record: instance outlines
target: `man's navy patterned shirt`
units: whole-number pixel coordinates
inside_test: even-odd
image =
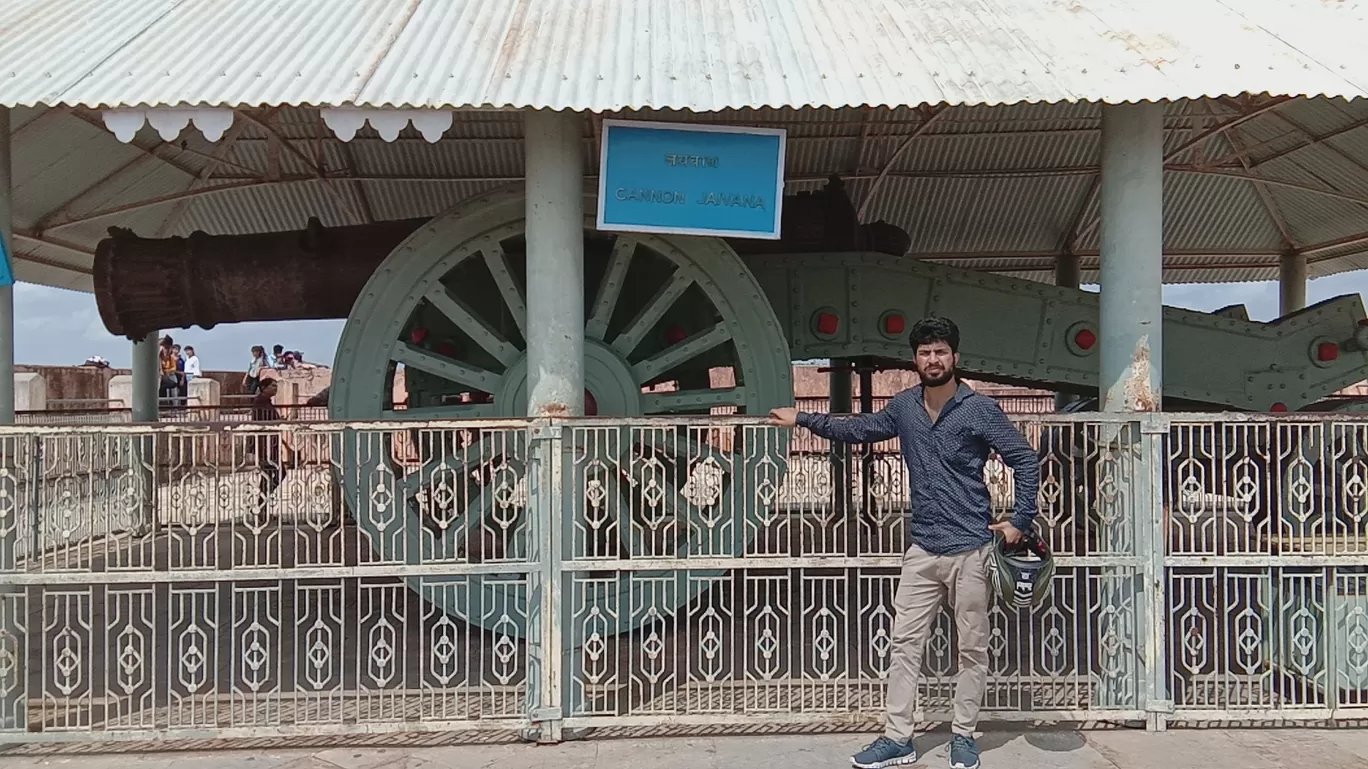
[[[947,555],[974,550],[991,542],[991,498],[982,473],[992,448],[1014,472],[1015,505],[1011,521],[1018,530],[1029,532],[1037,512],[1039,480],[1039,458],[1022,434],[1013,426],[995,400],[977,393],[961,382],[955,395],[946,403],[934,425],[926,410],[921,385],[899,392],[884,409],[874,414],[836,415],[800,412],[797,424],[828,440],[859,444],[878,442],[897,437],[910,475],[911,522],[910,531],[912,540],[930,554]]]

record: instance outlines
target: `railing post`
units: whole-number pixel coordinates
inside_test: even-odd
[[[41,465],[33,443],[23,436],[13,435],[0,439],[0,466],[4,471],[0,484],[7,503],[0,507],[0,569],[10,574],[18,573],[20,554],[25,545],[21,540],[25,527],[22,521],[32,515],[36,517],[41,490]],[[0,731],[21,732],[28,728],[28,687],[27,588],[6,583],[0,590]],[[36,526],[27,550],[31,558],[36,551],[37,532]]]
[[[159,420],[159,345],[157,332],[152,332],[142,339],[132,342],[132,372],[131,419],[134,424],[156,425]],[[131,438],[129,460],[138,485],[139,519],[131,523],[130,528],[139,535],[154,531],[158,523],[156,505],[157,459],[154,433],[149,429],[146,434],[138,433]]]
[[[537,568],[529,589],[527,698],[530,726],[529,738],[542,743],[553,743],[562,741],[563,697],[563,638],[562,577],[563,539],[560,535],[565,505],[562,453],[564,424],[554,420],[537,418],[528,427],[528,509],[531,516],[532,546],[530,556]]]
[[[1141,559],[1143,584],[1140,593],[1141,601],[1138,639],[1144,646],[1145,679],[1142,683],[1147,730],[1162,732],[1173,709],[1169,688],[1166,621],[1167,615],[1167,574],[1165,565],[1168,535],[1165,527],[1164,490],[1167,437],[1169,433],[1169,419],[1161,413],[1149,413],[1141,418],[1141,444],[1135,475],[1137,526],[1137,556]]]

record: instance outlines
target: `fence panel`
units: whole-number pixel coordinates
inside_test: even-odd
[[[833,464],[829,447],[810,433],[799,439],[749,420],[714,418],[700,422],[580,422],[567,427],[565,572],[567,726],[594,724],[844,722],[879,719],[892,640],[892,600],[906,541],[907,471],[895,450]],[[1143,709],[1134,498],[1120,478],[1134,474],[1133,457],[1062,451],[1108,432],[1138,440],[1136,424],[1026,421],[1021,426],[1044,456],[1040,522],[1060,561],[1052,602],[1033,614],[992,608],[991,675],[985,706],[991,717],[1026,718],[1140,717]],[[957,654],[952,616],[943,610],[936,620],[923,662],[922,706],[929,718],[948,714]],[[999,509],[1011,508],[1011,475],[999,464],[985,469]],[[1086,477],[1115,492],[1100,502],[1072,492]]]
[[[1164,481],[1168,554],[1165,561],[1170,599],[1166,614],[1171,687],[1178,717],[1201,719],[1258,717],[1284,719],[1363,718],[1368,698],[1368,421],[1332,416],[1315,419],[1241,420],[1174,415],[1167,436],[1168,465]]]
[[[516,457],[526,426],[516,422],[481,425],[479,443],[469,430],[427,425],[18,428],[0,435],[0,577],[6,585],[0,604],[0,740],[73,740],[520,728],[527,723],[528,645],[518,626],[526,623],[528,606],[513,599],[534,588],[537,553],[527,546],[525,506],[517,501]],[[480,475],[479,446],[499,446],[508,474]],[[469,515],[466,501],[485,499],[484,515]],[[352,516],[344,523],[343,498]]]
[[[21,741],[497,729],[555,741],[565,726],[874,724],[881,718],[899,567],[907,542],[908,480],[896,443],[839,452],[808,433],[774,430],[751,416],[472,422],[30,426],[0,430],[0,738]],[[1033,613],[992,608],[985,717],[996,719],[1313,719],[1362,717],[1368,686],[1368,421],[1330,418],[1094,414],[1015,418],[1040,458],[1039,528],[1059,562],[1051,601]],[[923,656],[920,704],[927,720],[947,716],[957,658],[954,624],[943,610]],[[998,514],[1014,504],[1014,474],[994,458],[983,470]]]

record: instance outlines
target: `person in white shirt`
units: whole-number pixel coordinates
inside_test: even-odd
[[[187,346],[184,351],[186,356],[185,358],[184,371],[187,383],[187,388],[190,381],[197,377],[202,376],[201,365],[193,347]]]

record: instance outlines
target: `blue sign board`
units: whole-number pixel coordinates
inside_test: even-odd
[[[597,224],[600,230],[774,239],[779,239],[783,193],[786,131],[778,129],[605,120],[602,128]]]
[[[11,260],[3,237],[0,237],[0,286],[12,286],[15,282]]]

